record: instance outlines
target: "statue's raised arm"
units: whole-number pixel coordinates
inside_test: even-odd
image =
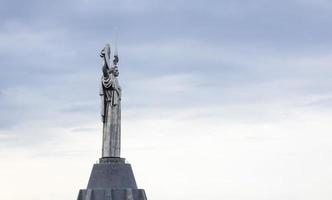
[[[103,59],[103,73],[104,77],[108,77],[108,73],[107,73],[110,69],[111,67],[110,62],[110,58],[111,52],[110,45],[108,44],[106,44],[104,48],[101,50],[100,57],[104,58]]]

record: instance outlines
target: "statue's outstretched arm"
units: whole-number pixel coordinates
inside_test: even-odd
[[[104,63],[102,71],[103,71],[103,74],[105,78],[108,78],[109,76],[108,72],[111,67],[110,62],[110,48],[109,44],[105,44],[107,45],[102,49],[100,56],[103,58]]]

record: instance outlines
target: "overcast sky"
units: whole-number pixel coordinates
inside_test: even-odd
[[[98,54],[106,43],[114,44],[117,31],[118,39],[120,82],[123,89],[122,114],[122,154],[132,165],[138,186],[145,189],[149,199],[168,200],[223,200],[331,200],[332,193],[332,2],[327,0],[218,0],[204,1],[116,0],[31,1],[0,0],[0,199],[19,200],[43,200],[76,199],[79,189],[86,187],[92,166],[101,155],[102,125],[99,114],[99,82],[101,74],[101,60]]]

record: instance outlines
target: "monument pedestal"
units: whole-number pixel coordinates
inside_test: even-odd
[[[134,175],[130,164],[126,163],[124,158],[101,158],[98,164],[94,164],[90,177],[88,184],[87,189],[80,190],[77,200],[147,200],[144,189],[138,189],[136,183]]]

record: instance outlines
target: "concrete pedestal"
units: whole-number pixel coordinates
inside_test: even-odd
[[[101,158],[99,163],[94,165],[92,170],[88,184],[87,189],[80,190],[77,200],[147,200],[144,190],[138,189],[136,183],[134,175],[130,164],[125,163],[124,158]]]

